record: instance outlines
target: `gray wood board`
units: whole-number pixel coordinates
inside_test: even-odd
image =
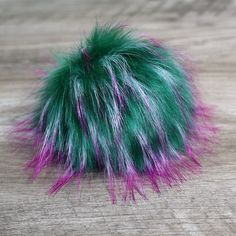
[[[236,202],[235,198],[236,188],[236,122],[236,1],[224,0],[190,1],[169,0],[165,1],[123,0],[80,1],[72,0],[33,1],[25,0],[0,0],[0,167],[0,235],[130,235],[236,235],[235,213]],[[186,52],[192,57],[198,71],[196,79],[205,101],[215,107],[217,125],[221,129],[219,143],[215,148],[215,154],[202,161],[203,169],[201,175],[193,177],[181,186],[163,190],[160,196],[147,189],[149,200],[143,200],[138,197],[136,204],[118,201],[116,205],[112,205],[106,189],[105,179],[100,175],[95,175],[91,180],[87,179],[83,181],[81,191],[77,192],[76,183],[72,183],[53,198],[48,197],[46,193],[50,185],[55,180],[55,173],[44,172],[34,184],[28,182],[30,174],[22,169],[23,164],[32,157],[33,151],[29,146],[17,153],[13,147],[13,142],[6,133],[19,116],[31,110],[33,98],[31,94],[38,85],[34,71],[49,65],[55,52],[70,51],[91,30],[96,20],[100,22],[125,22],[142,33],[156,37],[170,45]]]

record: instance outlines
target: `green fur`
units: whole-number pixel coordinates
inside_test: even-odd
[[[135,35],[130,31],[123,28],[107,26],[97,26],[88,38],[73,52],[56,59],[58,64],[44,79],[44,85],[39,94],[39,102],[33,114],[33,128],[38,129],[42,125],[41,133],[45,142],[54,144],[54,152],[62,155],[63,163],[69,167],[71,165],[74,172],[79,172],[82,165],[87,171],[103,169],[110,170],[116,173],[125,173],[130,163],[140,172],[145,172],[147,163],[152,160],[146,156],[138,137],[143,136],[161,162],[161,153],[165,153],[167,159],[177,158],[174,153],[185,154],[185,139],[187,139],[189,127],[192,127],[195,104],[189,82],[182,66],[175,58],[170,50],[157,45],[149,40]],[[86,131],[82,128],[76,109],[78,99],[83,102],[83,115],[86,121]],[[119,91],[123,101],[121,105],[112,83],[110,71],[115,75]],[[92,135],[94,135],[100,151],[100,164],[98,163]],[[87,63],[82,49],[86,49],[89,56]],[[118,146],[115,141],[119,135]],[[45,116],[41,116],[45,110]],[[117,127],[114,122],[118,122]]]

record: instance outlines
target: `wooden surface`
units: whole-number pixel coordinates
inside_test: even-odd
[[[49,0],[28,1],[24,0],[0,0],[0,189],[0,235],[100,235],[143,235],[236,235],[236,46],[236,1],[226,0],[189,1],[171,0],[150,1],[138,0],[83,0]],[[7,131],[19,116],[30,110],[32,99],[31,93],[38,86],[34,70],[50,64],[52,53],[71,49],[80,39],[90,31],[96,20],[100,22],[118,22],[127,23],[141,32],[152,35],[164,41],[169,45],[183,49],[191,55],[199,72],[196,78],[205,100],[216,108],[216,122],[221,129],[219,145],[215,148],[215,154],[203,161],[203,170],[200,176],[195,176],[179,188],[164,190],[160,196],[148,191],[149,200],[138,199],[136,205],[120,201],[115,205],[111,204],[102,176],[95,176],[90,182],[87,178],[82,184],[82,189],[78,193],[75,182],[67,187],[52,199],[45,194],[54,179],[54,174],[44,172],[34,184],[28,182],[29,173],[25,173],[21,166],[34,154],[30,146],[19,152],[14,151],[14,143],[7,135]]]

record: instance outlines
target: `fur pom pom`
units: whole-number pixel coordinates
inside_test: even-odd
[[[210,151],[208,147],[213,140],[215,129],[211,124],[209,110],[201,101],[193,82],[191,74],[187,69],[181,58],[155,40],[137,36],[125,27],[104,25],[106,26],[96,26],[90,36],[73,52],[58,59],[55,68],[43,76],[44,85],[38,93],[38,101],[34,110],[27,118],[19,124],[16,130],[29,137],[35,145],[36,153],[32,160],[28,162],[27,167],[34,169],[33,177],[36,178],[44,167],[54,164],[58,165],[64,172],[50,189],[50,193],[55,193],[75,177],[80,179],[84,173],[95,171],[104,171],[108,179],[108,188],[114,203],[116,197],[116,191],[115,178],[120,177],[124,180],[124,199],[130,198],[134,200],[134,193],[137,192],[144,196],[143,184],[148,183],[158,192],[160,183],[171,185],[185,180],[185,175],[188,171],[193,172],[199,168],[199,157]]]

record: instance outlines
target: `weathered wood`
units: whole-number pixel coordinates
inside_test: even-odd
[[[37,1],[21,0],[0,0],[0,161],[0,235],[130,235],[236,235],[236,99],[236,1],[226,0],[188,1],[172,0],[147,1],[141,0],[104,0],[100,1],[92,0],[85,1],[67,0],[50,1],[44,0]],[[76,183],[70,185],[53,198],[49,198],[45,193],[55,177],[55,173],[43,173],[34,184],[28,183],[29,173],[25,173],[21,166],[34,154],[29,146],[20,152],[13,151],[13,140],[9,139],[7,132],[17,117],[30,110],[32,102],[31,92],[38,86],[33,70],[49,65],[51,60],[51,54],[57,51],[69,50],[85,35],[89,32],[96,20],[100,22],[120,22],[127,23],[140,31],[157,37],[172,46],[180,48],[189,53],[195,62],[198,72],[197,79],[205,101],[216,107],[216,122],[221,129],[219,145],[215,148],[216,153],[209,158],[203,161],[203,171],[201,175],[193,177],[179,188],[164,190],[160,197],[148,190],[149,201],[138,199],[137,204],[128,204],[120,201],[115,205],[111,204],[102,175],[95,175],[91,181],[84,179],[80,193],[76,189]]]

